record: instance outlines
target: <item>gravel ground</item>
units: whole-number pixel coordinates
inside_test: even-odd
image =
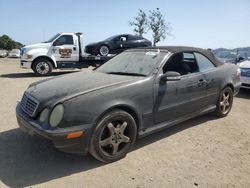
[[[15,116],[15,111],[16,101],[20,100],[23,93],[30,83],[43,79],[42,77],[35,77],[31,70],[19,69],[19,59],[6,59],[0,59],[0,168],[0,187],[115,187],[188,187],[250,187],[250,94],[250,90],[241,90],[239,94],[235,98],[233,107],[231,113],[225,118],[218,119],[211,115],[202,116],[188,121],[137,141],[133,150],[128,154],[126,158],[114,163],[105,165],[97,161],[90,156],[82,156],[66,154],[55,150],[48,141],[27,135],[21,131],[18,127]],[[52,76],[73,72],[73,71],[56,71]]]

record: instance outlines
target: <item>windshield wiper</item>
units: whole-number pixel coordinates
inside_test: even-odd
[[[107,72],[107,74],[113,74],[122,75],[135,76],[140,76],[145,77],[148,75],[138,73],[134,73],[124,72]]]

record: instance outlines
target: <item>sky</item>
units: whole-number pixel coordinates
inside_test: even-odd
[[[93,0],[77,0],[73,1],[65,0],[43,0],[39,1],[29,0],[0,0],[0,35],[6,34],[15,40],[27,45],[45,41],[53,35],[59,32],[82,32],[85,45],[91,42],[97,42],[116,34],[130,33],[133,34],[133,28],[129,25],[129,21],[133,19],[137,14],[140,8],[147,13],[151,10],[159,8],[164,16],[166,21],[170,23],[172,28],[172,35],[156,45],[175,45],[192,46],[204,48],[217,48],[221,47],[230,48],[243,47],[250,46],[250,0],[175,0]],[[149,31],[144,37],[152,41],[152,35]]]

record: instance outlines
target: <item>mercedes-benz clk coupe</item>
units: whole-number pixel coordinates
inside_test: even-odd
[[[223,63],[216,59],[210,51],[191,47],[149,47],[145,48],[130,49],[116,56],[92,72],[81,72],[60,76],[31,84],[25,92],[21,100],[16,106],[16,115],[19,126],[28,133],[39,135],[52,141],[55,147],[66,152],[85,154],[89,153],[97,159],[104,162],[113,162],[126,156],[133,146],[136,139],[177,124],[191,118],[207,113],[213,113],[220,117],[227,116],[232,107],[234,95],[238,93],[240,86],[240,70],[237,65]]]

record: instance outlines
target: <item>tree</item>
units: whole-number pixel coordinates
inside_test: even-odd
[[[156,46],[156,43],[160,42],[161,40],[165,40],[168,35],[171,35],[171,28],[169,23],[166,23],[165,19],[161,12],[160,11],[158,7],[156,10],[150,11],[149,21],[148,22],[149,26],[152,31],[153,39],[153,46]]]
[[[0,49],[4,49],[9,50],[16,49],[14,48],[18,49],[24,46],[23,45],[23,44],[20,43],[13,40],[7,35],[4,35],[0,36]]]
[[[146,13],[140,9],[139,8],[139,12],[137,16],[138,17],[134,17],[134,20],[129,22],[130,26],[134,26],[134,31],[136,35],[142,36],[147,32],[148,28],[148,22]]]

